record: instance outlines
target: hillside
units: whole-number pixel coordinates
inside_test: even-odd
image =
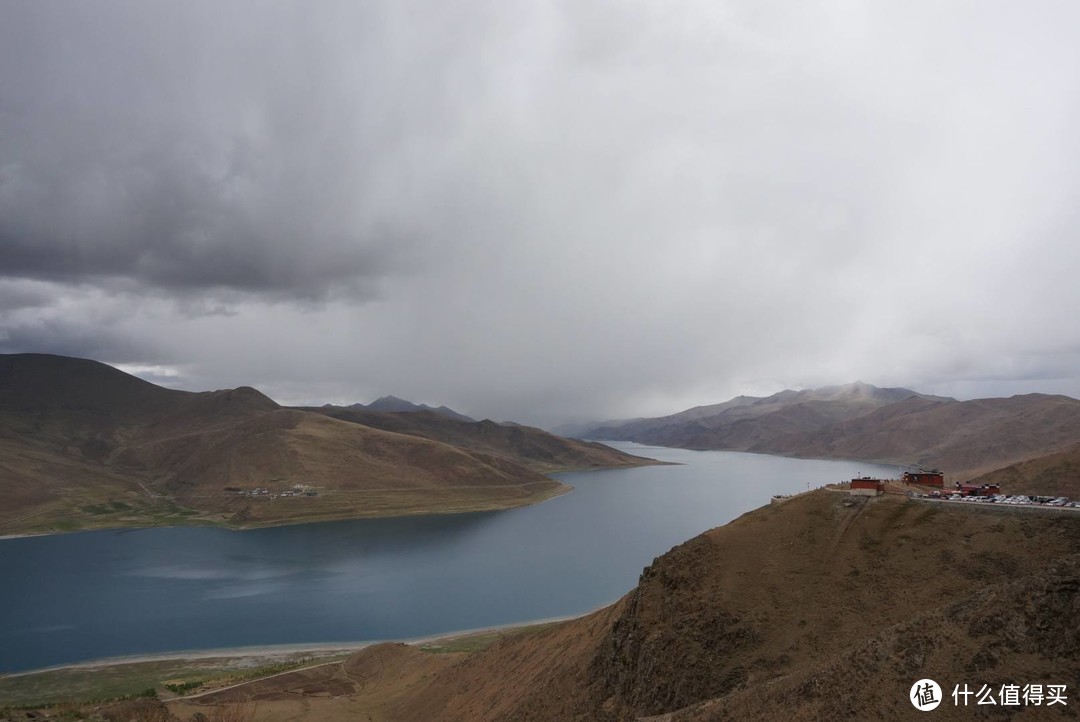
[[[533,427],[498,424],[489,420],[479,422],[459,420],[431,411],[384,413],[337,407],[320,407],[305,409],[341,420],[387,431],[415,436],[464,448],[505,457],[539,471],[548,472],[574,469],[611,468],[642,465],[657,462],[621,452],[602,444],[564,438]]]
[[[1057,452],[1080,441],[1080,401],[1064,396],[1030,394],[1007,398],[932,403],[912,400],[881,409],[861,418],[836,425],[826,430],[791,437],[782,444],[790,454],[890,460],[938,467],[946,470],[951,480],[963,480],[1016,462]]]
[[[110,526],[189,523],[269,524],[321,519],[506,508],[536,502],[568,488],[515,460],[512,453],[496,453],[331,418],[325,414],[284,408],[250,387],[198,393],[161,388],[95,361],[34,354],[0,355],[0,534]],[[611,451],[610,461],[619,465],[648,462]],[[604,456],[598,452],[564,458],[590,465]]]
[[[316,704],[319,719],[428,720],[771,720],[781,708],[785,719],[902,719],[919,715],[906,699],[913,681],[928,675],[950,692],[954,684],[1064,683],[1073,696],[1080,672],[1080,515],[1025,514],[942,507],[889,496],[867,500],[821,490],[756,510],[673,549],[643,570],[638,586],[617,603],[587,616],[530,634],[507,637],[482,651],[447,661],[398,645],[381,645],[360,652],[340,668],[326,668],[323,674],[336,680],[335,694],[305,700],[295,679],[258,687],[259,709],[304,720],[308,702]],[[203,699],[206,705],[243,699],[252,691],[243,687]],[[951,701],[935,712],[942,719],[970,718],[970,712],[952,707]]]
[[[974,480],[978,483],[995,483],[1012,492],[1032,495],[1063,495],[1075,500],[1080,500],[1080,442],[1062,451],[1011,465],[983,475]]]
[[[905,389],[884,389],[858,384],[803,391],[785,391],[763,399],[740,397],[724,404],[696,408],[672,416],[596,427],[586,433],[589,438],[630,440],[646,443],[695,449],[721,449],[817,458],[848,458],[944,468],[950,481],[965,480],[1010,464],[1059,452],[1080,441],[1080,401],[1064,396],[1032,394],[1002,399],[983,399],[964,401],[921,394]]]

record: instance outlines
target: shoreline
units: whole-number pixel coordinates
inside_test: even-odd
[[[116,667],[163,662],[182,662],[218,659],[239,660],[260,660],[299,655],[322,657],[354,652],[379,644],[394,643],[416,646],[450,641],[477,635],[504,632],[539,625],[565,622],[588,616],[618,601],[614,601],[581,614],[528,620],[500,625],[448,631],[414,638],[302,643],[209,649],[180,650],[110,657],[1,674],[0,679],[11,679],[49,673],[69,671],[95,671]]]
[[[548,477],[558,485],[540,498],[519,504],[470,508],[449,508],[441,511],[433,510],[404,511],[399,513],[366,515],[331,515],[314,518],[303,518],[241,524],[235,524],[225,520],[218,521],[195,517],[190,523],[168,524],[87,526],[79,529],[14,533],[0,535],[0,541],[28,538],[56,536],[107,531],[122,532],[169,528],[211,528],[239,532],[260,529],[335,522],[403,518],[417,516],[437,516],[505,511],[540,504],[572,492],[575,487],[560,480]],[[623,467],[604,467],[598,470]]]
[[[458,514],[503,511],[541,504],[574,491],[574,487],[552,475],[589,471],[602,471],[665,465],[682,465],[678,462],[670,462],[638,456],[642,462],[613,466],[550,469],[541,473],[558,486],[537,499],[518,504],[470,508],[450,508],[443,510],[406,511],[382,515],[333,515],[317,518],[272,521],[263,523],[235,524],[228,521],[199,518],[192,519],[190,523],[175,524],[96,526],[67,530],[20,532],[0,535],[0,542],[17,539],[106,531],[132,531],[163,528],[186,528],[207,527],[239,532],[249,530],[310,524],[371,519],[387,519],[429,515],[434,516]]]

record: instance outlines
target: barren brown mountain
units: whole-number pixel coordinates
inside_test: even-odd
[[[796,431],[803,431],[846,419],[861,416],[874,410],[913,397],[937,401],[951,401],[945,398],[925,395],[903,388],[880,388],[860,382],[852,384],[797,391],[786,390],[768,397],[739,396],[724,403],[695,407],[669,416],[609,422],[585,431],[584,435],[593,438],[638,441],[663,445],[705,449],[720,448],[717,444],[750,444]]]
[[[509,446],[498,453],[371,427],[297,409],[283,408],[253,388],[197,393],[164,389],[94,361],[23,353],[0,358],[0,533],[165,523],[231,523],[249,525],[336,518],[504,508],[539,501],[568,488],[525,465],[538,465],[535,457],[518,458]],[[554,458],[568,466],[633,465],[651,461],[569,441]]]
[[[265,714],[288,713],[291,719],[448,720],[629,720],[918,719],[920,714],[907,699],[911,685],[922,677],[934,678],[950,694],[955,685],[1066,684],[1073,695],[1080,684],[1080,514],[1034,513],[923,503],[891,495],[867,500],[823,489],[759,509],[669,551],[644,570],[638,586],[616,604],[585,617],[527,635],[507,637],[481,652],[439,659],[404,646],[382,645],[363,651],[341,668],[326,667],[323,673],[333,690],[305,702],[303,688],[322,689],[327,685],[305,678],[236,689],[179,707],[185,711],[255,697]],[[944,719],[971,719],[972,709],[957,709],[950,701],[934,713]],[[1046,709],[1011,709],[1021,719],[1039,719]]]
[[[962,481],[1005,466],[1065,450],[1080,441],[1080,401],[1065,396],[1033,394],[1005,398],[964,401],[924,395],[905,389],[880,389],[863,383],[799,392],[786,391],[764,399],[739,398],[717,407],[702,407],[668,417],[603,426],[587,432],[590,438],[620,439],[697,449],[721,449],[780,454],[810,458],[843,458],[942,468],[950,481]],[[720,409],[719,413],[702,415],[701,409]]]

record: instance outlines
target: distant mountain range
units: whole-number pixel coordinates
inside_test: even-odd
[[[905,388],[880,388],[863,383],[798,391],[786,390],[765,398],[741,396],[720,404],[701,406],[664,417],[602,422],[577,431],[580,438],[619,440],[693,449],[735,450],[813,458],[844,458],[943,468],[951,481],[971,478],[1006,466],[1061,452],[1080,443],[1080,401],[1065,396],[1037,394],[965,401],[919,393]]]
[[[431,412],[453,419],[466,422],[474,422],[475,420],[443,405],[436,408],[423,404],[417,404],[388,394],[367,405],[357,403],[344,407],[335,407],[331,405],[327,405],[321,408],[346,408],[351,410],[381,412],[404,413]]]
[[[19,532],[64,530],[88,527],[191,523],[271,524],[318,519],[503,508],[536,502],[568,488],[540,472],[556,469],[638,465],[656,462],[620,453],[606,446],[559,438],[541,430],[516,426],[514,437],[494,423],[462,421],[429,410],[394,413],[328,408],[309,410],[283,407],[251,387],[196,393],[162,388],[96,361],[38,354],[0,355],[0,535]]]

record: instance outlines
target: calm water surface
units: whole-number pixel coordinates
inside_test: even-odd
[[[583,613],[615,600],[634,586],[643,567],[671,547],[767,502],[772,494],[796,492],[863,474],[892,474],[895,469],[861,462],[813,461],[731,452],[699,452],[616,443],[617,448],[683,465],[559,474],[575,491],[538,505],[509,511],[309,524],[238,532],[211,528],[170,528],[91,532],[0,541],[0,673],[121,655],[244,646],[399,639]]]

